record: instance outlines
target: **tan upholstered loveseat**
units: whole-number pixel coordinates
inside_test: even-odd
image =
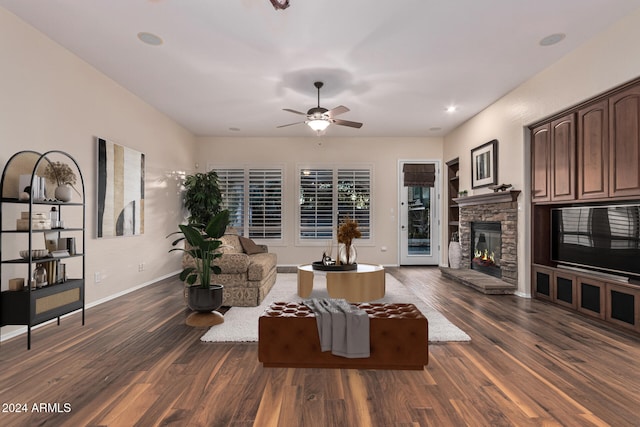
[[[269,253],[266,245],[257,245],[250,240],[235,234],[233,230],[229,230],[221,239],[223,255],[213,263],[221,267],[222,274],[212,276],[211,282],[224,285],[223,306],[258,306],[269,292],[275,283],[276,275],[277,257],[275,253]],[[193,262],[192,257],[184,257],[183,262],[183,267]]]

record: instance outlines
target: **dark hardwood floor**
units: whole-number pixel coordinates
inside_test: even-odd
[[[24,335],[0,344],[0,426],[144,426],[161,425],[192,426],[374,426],[640,426],[640,337],[542,302],[510,296],[486,296],[442,277],[437,268],[405,267],[387,270],[470,335],[472,342],[430,344],[430,364],[422,371],[397,371],[263,368],[257,359],[257,343],[202,343],[198,339],[206,330],[186,326],[181,287],[176,280],[166,280],[88,310],[86,325],[81,327],[79,313],[63,319],[61,325],[50,325],[34,330],[32,350],[27,351]],[[18,408],[27,412],[10,413]]]

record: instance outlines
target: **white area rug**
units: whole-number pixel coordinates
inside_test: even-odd
[[[257,307],[232,307],[224,316],[224,323],[211,327],[201,340],[207,342],[258,342],[258,318],[272,302],[297,302],[303,300],[297,294],[297,274],[278,274],[276,283],[261,305]],[[470,341],[470,337],[464,332],[450,322],[440,313],[421,300],[410,290],[389,274],[385,275],[385,297],[372,302],[387,303],[413,303],[425,316],[428,320],[428,328],[429,342],[464,341]],[[311,297],[316,298],[329,298],[322,279],[316,279]]]

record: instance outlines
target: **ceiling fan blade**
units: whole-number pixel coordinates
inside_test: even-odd
[[[295,114],[304,115],[306,116],[308,114],[301,112],[291,109],[283,109],[283,111],[287,111]]]
[[[362,123],[344,120],[338,119],[332,119],[333,122],[338,125],[347,126],[355,128],[361,128],[363,124]]]
[[[291,126],[305,123],[304,121],[302,122],[297,122],[283,125],[277,126],[277,128],[281,128]]]
[[[344,106],[340,105],[340,106],[334,108],[326,112],[326,113],[329,117],[333,117],[347,112],[351,110],[350,109]]]

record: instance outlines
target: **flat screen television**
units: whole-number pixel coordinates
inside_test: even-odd
[[[630,278],[634,280],[640,280],[640,203],[620,205],[568,207],[555,208],[551,210],[551,259],[560,264],[579,267],[613,274]]]

